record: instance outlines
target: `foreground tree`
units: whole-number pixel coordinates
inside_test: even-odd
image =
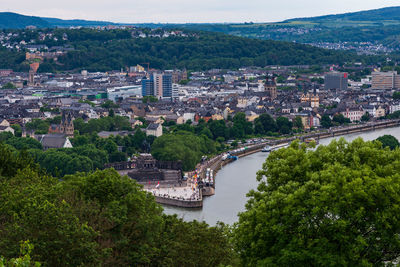
[[[41,265],[39,262],[35,262],[31,260],[31,258],[30,254],[33,249],[33,245],[30,244],[29,241],[24,241],[26,242],[21,242],[20,255],[21,253],[20,257],[8,260],[3,257],[0,256],[0,266],[4,267],[8,266],[13,267],[31,267],[29,266],[36,267],[40,267]]]
[[[229,237],[229,230],[224,226],[210,227],[204,223],[186,222],[176,217],[162,214],[162,207],[157,204],[152,195],[143,191],[141,186],[127,176],[121,177],[115,170],[109,169],[88,174],[80,173],[64,176],[62,180],[54,178],[48,175],[29,159],[28,154],[12,150],[11,146],[0,144],[0,266],[32,266],[39,263],[45,266],[217,266],[225,266],[234,263],[235,256]],[[18,246],[24,241],[23,250]],[[74,160],[83,161],[79,158],[71,158]]]
[[[392,150],[399,147],[400,145],[398,139],[391,135],[385,135],[375,139],[380,142],[381,142],[383,147],[388,147]]]
[[[382,265],[399,262],[400,252],[400,150],[384,150],[378,142],[365,142],[361,139],[357,139],[351,143],[341,139],[326,146],[319,146],[314,152],[296,142],[286,149],[277,150],[270,155],[257,175],[260,184],[257,191],[250,192],[250,198],[245,211],[241,215],[235,231],[238,251],[244,266],[335,266]]]

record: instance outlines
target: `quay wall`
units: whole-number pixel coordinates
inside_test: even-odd
[[[203,201],[202,197],[200,200],[184,200],[173,198],[168,198],[157,196],[155,196],[156,202],[161,204],[178,207],[185,208],[201,208],[203,205]]]

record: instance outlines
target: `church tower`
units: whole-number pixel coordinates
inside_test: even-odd
[[[269,94],[271,101],[275,100],[277,97],[277,89],[276,85],[275,80],[274,78],[270,78],[268,76],[264,85],[265,91],[267,91]]]
[[[68,136],[73,137],[74,133],[74,128],[73,121],[74,119],[71,111],[63,110],[62,113],[62,118],[60,126],[60,132],[65,134]]]

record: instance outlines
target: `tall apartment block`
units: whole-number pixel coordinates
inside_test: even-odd
[[[171,98],[172,96],[172,74],[153,73],[148,80],[145,76],[142,80],[142,95],[145,96],[155,96],[158,98]]]
[[[154,83],[152,75],[149,80],[147,77],[143,77],[142,80],[142,96],[154,96]]]
[[[329,90],[332,89],[347,90],[348,88],[348,75],[347,73],[333,72],[329,72],[331,73],[326,73],[325,78],[325,89]]]
[[[372,89],[379,89],[386,90],[399,89],[400,87],[400,75],[398,75],[396,71],[392,71],[390,72],[373,72],[372,75]]]

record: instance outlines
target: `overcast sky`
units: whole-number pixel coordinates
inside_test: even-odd
[[[400,6],[400,0],[280,0],[162,0],[39,0],[0,0],[0,11],[7,11],[30,15],[68,19],[106,20],[107,21],[129,23],[165,22],[172,23],[205,22],[270,22],[279,21],[290,18],[342,13],[392,6]]]

